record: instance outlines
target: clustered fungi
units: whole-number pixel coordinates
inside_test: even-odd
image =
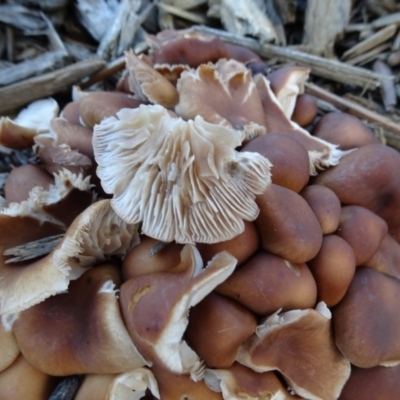
[[[165,31],[149,39],[152,48],[148,56],[126,52],[126,70],[115,92],[84,92],[75,87],[72,101],[58,114],[58,107],[51,98],[31,105],[13,121],[4,117],[0,122],[0,145],[15,149],[33,146],[40,163],[16,168],[8,175],[0,216],[0,392],[7,398],[41,400],[47,398],[61,376],[84,375],[75,399],[196,399],[227,400],[276,399],[345,400],[367,398],[399,399],[400,323],[397,311],[400,305],[400,176],[400,154],[381,144],[359,120],[346,114],[331,113],[319,118],[314,99],[303,92],[309,69],[287,66],[266,74],[265,64],[254,52],[221,42],[218,38],[191,32]],[[62,237],[52,249],[33,259],[13,260],[14,250],[56,235]],[[40,125],[29,117],[41,110]]]

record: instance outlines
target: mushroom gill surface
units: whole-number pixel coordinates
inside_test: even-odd
[[[266,158],[256,153],[238,152],[234,149],[241,145],[244,138],[242,132],[206,122],[199,116],[193,120],[187,121],[171,116],[167,110],[158,105],[142,105],[136,110],[121,109],[117,114],[117,118],[108,118],[94,128],[94,151],[102,186],[105,192],[114,195],[111,204],[118,215],[128,223],[142,223],[142,233],[165,242],[192,243],[213,243],[229,240],[244,231],[244,220],[253,221],[260,211],[255,202],[255,196],[264,192],[270,183],[270,163]]]

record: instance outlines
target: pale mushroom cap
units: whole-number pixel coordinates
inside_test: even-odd
[[[16,340],[14,334],[11,330],[7,330],[3,323],[0,320],[0,372],[4,370],[10,366],[18,356],[20,352],[20,350]]]
[[[117,113],[118,118],[108,118],[94,129],[94,148],[98,171],[104,191],[113,195],[112,206],[123,219],[130,223],[142,222],[142,232],[148,236],[167,242],[174,240],[180,243],[191,243],[198,242],[211,243],[229,240],[244,230],[243,220],[254,220],[258,214],[258,208],[254,200],[256,195],[264,192],[270,182],[269,161],[257,153],[239,153],[234,149],[242,144],[243,134],[239,131],[205,122],[200,116],[188,122],[171,116],[167,110],[158,105],[142,106],[135,110],[124,109]]]

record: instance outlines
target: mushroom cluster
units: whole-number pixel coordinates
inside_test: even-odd
[[[151,49],[147,56],[126,52],[126,70],[113,91],[84,92],[75,87],[73,100],[59,112],[51,98],[29,106],[15,121],[5,118],[0,121],[0,144],[14,150],[33,146],[37,163],[14,168],[6,180],[0,214],[0,398],[42,400],[48,397],[63,376],[81,375],[81,382],[75,400],[176,399],[246,400],[266,399],[351,400],[368,398],[397,400],[400,396],[399,376],[400,350],[400,175],[400,153],[380,143],[373,133],[359,120],[341,112],[318,116],[315,99],[303,92],[310,70],[289,65],[271,72],[266,63],[253,52],[192,31],[165,31],[150,39]],[[39,106],[44,113],[39,127],[33,119]]]

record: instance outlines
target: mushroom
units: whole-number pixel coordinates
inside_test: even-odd
[[[271,88],[282,107],[287,118],[291,119],[295,108],[297,96],[304,92],[304,83],[308,80],[310,72],[310,68],[298,66],[288,66],[286,67],[282,67],[268,74],[267,78],[271,84]]]
[[[320,250],[314,259],[310,260],[307,264],[316,281],[318,297],[318,301],[323,301],[329,307],[336,305],[344,296],[355,273],[356,259],[353,249],[344,239],[334,234],[330,234],[323,237],[322,245]]]
[[[314,279],[306,264],[294,264],[278,256],[263,251],[259,251],[239,268],[225,281],[216,288],[215,291],[233,299],[247,308],[256,314],[264,316],[272,314],[281,309],[285,311],[293,309],[310,308],[314,307],[317,299],[317,287]]]
[[[371,130],[356,117],[346,113],[340,112],[332,112],[324,115],[318,122],[313,130],[313,135],[327,141],[338,145],[340,149],[345,150],[360,147],[369,144],[376,144],[380,142]]]
[[[15,400],[20,399],[29,400],[48,399],[57,382],[55,378],[40,371],[35,368],[20,354],[19,357],[6,369],[0,373],[0,398],[6,400]]]
[[[8,203],[15,202],[19,203],[19,202],[29,199],[29,192],[35,187],[40,187],[44,190],[49,190],[50,185],[54,183],[54,178],[39,165],[26,164],[12,169],[6,180],[4,188],[5,199],[6,199]]]
[[[247,309],[233,300],[216,293],[211,293],[198,304],[191,309],[189,317],[189,323],[186,331],[185,336],[189,345],[205,362],[208,365],[215,368],[228,368],[234,363],[239,346],[249,337],[254,333],[257,325],[256,317]]]
[[[299,95],[298,94],[293,112],[291,116],[291,120],[302,127],[306,127],[311,124],[317,116],[318,110],[316,101],[315,97],[306,93],[304,93]]]
[[[257,372],[265,372],[275,370],[279,371],[295,393],[310,400],[336,400],[350,374],[350,363],[343,356],[335,346],[332,330],[330,312],[323,303],[319,303],[316,309],[293,310],[280,314],[279,311],[265,319],[258,327],[255,334],[240,347],[238,354],[237,361]]]
[[[214,62],[227,56],[227,50],[222,40],[217,37],[196,32],[181,31],[173,30],[165,30],[154,36],[147,35],[147,38],[150,44],[150,56],[155,64],[186,64],[193,68],[197,67],[201,64],[209,62]]]
[[[388,232],[388,228],[386,222],[368,209],[358,206],[351,205],[342,207],[342,209],[339,226],[336,234],[346,241],[353,249],[355,257],[356,265],[362,265],[370,259],[377,250],[382,240]]]
[[[336,344],[344,356],[354,365],[361,368],[371,368],[379,365],[389,367],[400,363],[400,317],[398,311],[400,304],[400,284],[399,280],[367,267],[358,267],[351,283],[342,301],[333,308],[333,321]]]
[[[79,387],[79,388],[74,397],[74,400],[85,400],[102,399],[106,399],[108,388],[116,377],[118,374],[86,374],[83,378],[82,382]]]
[[[0,321],[0,373],[11,365],[16,359],[20,353],[20,350],[16,340],[14,333],[10,329],[6,329],[5,325]]]
[[[175,400],[179,399],[192,400],[224,400],[220,393],[217,393],[208,387],[203,380],[196,382],[191,379],[189,375],[183,374],[178,375],[173,373],[167,369],[155,365],[151,368],[158,384],[160,394],[158,398],[165,400]]]
[[[112,209],[109,200],[102,200],[93,204],[80,214],[69,227],[61,241],[49,255],[32,263],[25,263],[17,267],[4,264],[4,258],[0,266],[0,315],[12,315],[39,303],[49,297],[67,290],[70,281],[78,278],[89,268],[97,262],[103,261],[109,256],[113,255],[122,257],[130,247],[138,242],[137,225],[127,224],[118,217]],[[3,214],[0,214],[0,224],[15,224],[10,231],[9,237],[2,238],[4,248],[11,247],[31,240],[26,238],[34,236],[37,240],[37,232],[43,237],[49,236],[49,232],[55,232],[57,226],[51,225],[45,220],[35,219],[31,217],[20,217],[16,218],[5,214],[3,209]],[[24,229],[31,229],[33,227],[33,233],[24,232]]]
[[[322,241],[322,231],[318,220],[306,201],[298,194],[286,188],[273,184],[262,194],[258,196],[256,201],[260,209],[260,213],[256,220],[256,224],[260,234],[262,249],[280,256],[292,263],[303,263],[308,261],[315,257],[321,247]]]
[[[208,387],[217,392],[221,392],[225,400],[231,399],[244,400],[275,399],[288,400],[298,398],[290,394],[275,373],[271,371],[260,373],[254,371],[236,362],[232,366],[226,369],[205,369],[204,380]]]
[[[259,153],[268,159],[272,165],[271,172],[272,178],[272,183],[285,187],[292,190],[297,193],[305,187],[309,180],[309,159],[307,150],[299,142],[292,138],[278,133],[267,133],[269,134],[259,136],[249,141],[243,145],[241,151],[247,151]]]
[[[281,104],[272,91],[270,83],[267,78],[261,74],[257,74],[254,79],[262,104],[264,112],[264,123],[267,133],[278,133],[288,135],[296,140],[305,147],[308,152],[310,161],[310,175],[316,175],[318,169],[322,169],[338,164],[341,158],[345,153],[337,148],[337,146],[309,134],[309,133],[287,117]]]
[[[12,328],[21,351],[25,358],[36,368],[50,375],[59,376],[90,373],[109,374],[127,372],[145,365],[145,361],[135,348],[125,327],[122,319],[116,294],[116,288],[120,283],[119,267],[110,263],[106,263],[90,269],[69,284],[68,293],[63,293],[50,297],[20,313]]]
[[[97,172],[105,192],[114,195],[110,203],[119,216],[129,223],[142,222],[142,233],[164,242],[193,243],[198,242],[211,243],[229,240],[245,230],[243,220],[252,221],[258,216],[258,208],[254,200],[256,195],[264,192],[270,182],[269,161],[257,153],[239,152],[234,150],[244,140],[243,133],[226,127],[207,123],[200,116],[188,122],[170,115],[167,110],[157,105],[143,105],[134,110],[122,109],[113,117],[107,119],[95,127],[93,141],[95,156],[98,166]]]
[[[46,131],[49,123],[53,118],[57,116],[59,109],[57,102],[51,98],[34,101],[30,104],[18,114],[14,121],[7,117],[0,117],[0,145],[14,149],[22,149],[30,147],[34,144],[34,138],[38,133]]]
[[[371,399],[398,400],[400,389],[400,382],[399,378],[400,370],[400,365],[393,367],[383,367],[379,366],[371,368],[360,368],[352,366],[351,374],[349,379],[346,383],[340,396],[340,400]]]
[[[120,291],[121,295],[120,300],[125,323],[135,345],[139,351],[147,361],[178,374],[190,374],[195,381],[202,377],[203,365],[198,355],[191,349],[183,338],[188,322],[188,311],[197,304],[219,284],[225,280],[234,270],[237,261],[229,253],[223,252],[214,257],[204,270],[200,255],[193,245],[185,245],[181,254],[181,262],[172,270],[141,275],[131,279],[122,284]]]
[[[305,199],[317,218],[321,226],[322,232],[325,235],[335,232],[339,226],[342,208],[341,210],[341,202],[332,190],[324,186],[313,184],[305,187],[299,194]]]
[[[185,120],[193,119],[198,115],[202,116],[206,121],[213,123],[244,130],[248,139],[265,133],[264,122],[264,114],[259,95],[253,81],[251,71],[247,69],[245,65],[234,60],[221,59],[215,64],[202,64],[195,70],[183,71],[177,83],[177,89],[179,93],[179,102],[175,108],[176,113]]]
[[[325,186],[333,190],[343,205],[356,205],[364,207],[375,213],[386,221],[390,229],[394,228],[400,225],[400,213],[398,213],[400,201],[400,175],[396,172],[400,170],[400,156],[399,152],[392,148],[379,144],[369,144],[352,151],[344,156],[339,164],[333,168],[322,172],[315,178],[314,183]]]
[[[134,93],[136,98],[144,103],[150,102],[154,104],[158,104],[168,108],[173,108],[178,103],[179,97],[177,90],[173,85],[150,65],[142,60],[132,51],[125,53],[126,66],[129,72],[129,85],[130,91]]]

